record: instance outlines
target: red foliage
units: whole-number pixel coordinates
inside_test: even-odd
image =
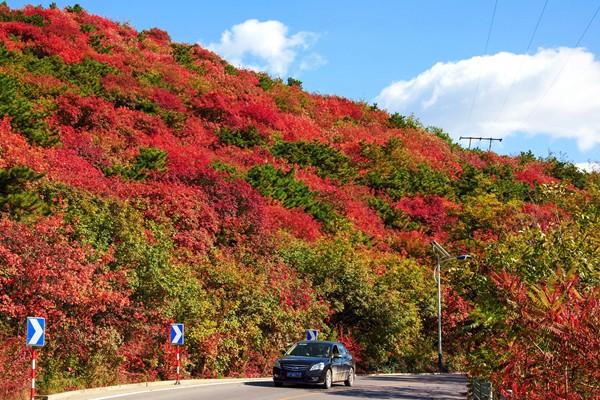
[[[10,121],[8,117],[4,117],[0,122],[0,168],[9,168],[16,165],[22,165],[27,166],[38,172],[44,171],[48,166],[43,157],[43,151],[39,148],[30,146],[23,136],[14,133],[10,125]]]
[[[157,103],[161,107],[170,110],[182,112],[185,111],[185,107],[181,100],[180,100],[178,96],[172,93],[167,90],[160,88],[155,88],[152,100]]]
[[[338,341],[341,342],[352,355],[355,361],[359,366],[362,359],[361,355],[363,348],[358,341],[354,338],[350,329],[345,329],[341,325],[338,330]]]
[[[531,216],[534,223],[540,227],[544,231],[550,227],[559,224],[562,219],[567,216],[566,213],[554,204],[547,204],[541,205],[530,203],[525,203],[523,206],[523,212]]]
[[[558,179],[546,175],[545,171],[546,167],[544,163],[538,162],[532,162],[527,164],[520,170],[515,173],[515,178],[518,180],[527,184],[532,188],[538,185],[556,183],[558,182]]]
[[[267,218],[270,222],[268,224],[272,229],[277,230],[281,229],[288,231],[296,237],[308,241],[313,241],[321,236],[320,228],[320,224],[302,210],[300,209],[287,209],[278,204],[271,204],[266,207]]]
[[[8,399],[23,393],[28,386],[28,378],[30,371],[30,353],[24,343],[24,338],[20,336],[6,337],[0,336],[0,397],[4,399]]]
[[[40,220],[31,228],[4,218],[0,219],[0,263],[3,267],[0,279],[0,311],[6,320],[23,321],[29,315],[44,316],[47,321],[47,339],[50,344],[47,354],[60,349],[60,354],[78,355],[83,361],[92,355],[88,351],[102,327],[112,326],[118,328],[123,326],[129,304],[129,292],[124,271],[114,272],[109,270],[102,259],[95,258],[90,249],[80,246],[68,237],[69,229],[58,216]],[[17,350],[5,344],[0,354],[6,357],[7,351],[14,353],[18,365],[22,356]],[[26,387],[26,375],[20,375],[13,384]],[[23,340],[21,335],[14,331],[15,340]],[[24,370],[14,370],[17,375]],[[2,385],[8,384],[2,378]],[[8,344],[14,339],[8,338]]]
[[[506,361],[501,370],[492,376],[504,396],[511,399],[527,398],[537,400],[552,398],[561,399],[575,399],[594,398],[600,395],[600,390],[595,384],[600,381],[600,337],[597,330],[600,323],[600,294],[597,287],[581,292],[576,288],[577,279],[573,277],[561,283],[543,284],[535,291],[528,290],[524,284],[515,276],[505,273],[493,275],[493,282],[501,288],[514,312],[506,323],[513,326],[510,331],[518,333],[497,342],[498,353],[503,354]]]
[[[427,196],[416,195],[415,197],[409,198],[403,198],[395,206],[410,216],[416,221],[426,225],[431,235],[437,238],[443,238],[445,230],[455,224],[458,218],[456,214],[461,207],[444,198],[435,195]]]
[[[146,37],[148,37],[158,42],[158,43],[165,44],[170,43],[171,39],[169,35],[166,31],[156,28],[152,28],[143,32],[148,36]]]

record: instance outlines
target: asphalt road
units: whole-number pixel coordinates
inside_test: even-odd
[[[329,390],[308,386],[285,386],[281,388],[275,388],[271,382],[266,381],[188,387],[127,395],[103,396],[94,397],[98,400],[120,399],[129,400],[255,400],[293,400],[300,399],[313,400],[402,399],[419,400],[442,399],[466,399],[467,389],[467,379],[461,375],[441,374],[443,375],[387,375],[363,377],[357,377],[354,387],[345,387],[343,383],[335,385]]]

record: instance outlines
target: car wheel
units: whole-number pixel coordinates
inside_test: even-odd
[[[355,375],[354,370],[352,367],[349,372],[348,378],[344,381],[344,384],[349,387],[352,387],[354,383]]]
[[[331,369],[327,369],[323,385],[324,389],[330,389],[332,385],[332,373]]]
[[[273,382],[275,387],[281,387],[283,386],[283,382],[275,381]]]

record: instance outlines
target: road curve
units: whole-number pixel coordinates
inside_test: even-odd
[[[184,386],[170,389],[163,389],[150,392],[127,394],[116,394],[105,396],[97,394],[89,400],[108,400],[112,399],[135,400],[262,400],[346,400],[373,399],[406,399],[417,400],[446,399],[451,400],[466,399],[467,389],[467,379],[462,375],[448,374],[438,375],[385,375],[362,377],[357,377],[354,387],[346,387],[342,384],[336,384],[329,390],[308,386],[287,386],[277,389],[270,381],[261,381],[189,387]]]

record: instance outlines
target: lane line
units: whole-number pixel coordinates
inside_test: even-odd
[[[104,400],[120,398],[142,394],[148,394],[156,392],[168,391],[173,390],[178,390],[192,388],[196,388],[210,386],[224,385],[241,384],[249,382],[264,382],[262,381],[249,381],[245,382],[220,382],[208,383],[192,385],[172,387],[156,389],[146,390],[134,392],[118,394],[106,396],[89,398],[89,400]]]

